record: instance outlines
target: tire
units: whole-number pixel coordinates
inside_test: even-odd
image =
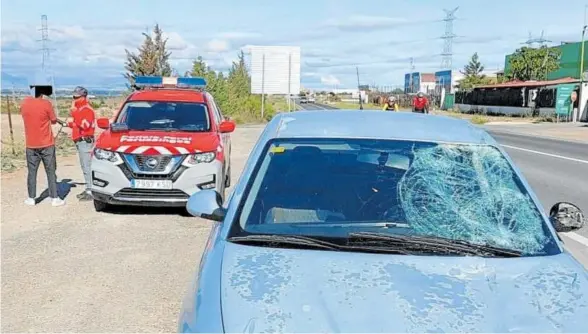
[[[110,206],[109,204],[98,200],[94,199],[93,204],[94,202],[94,207],[97,213],[98,212],[102,212],[107,211],[107,210]]]

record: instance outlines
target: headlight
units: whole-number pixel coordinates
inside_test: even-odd
[[[214,152],[208,152],[204,153],[198,153],[191,155],[186,158],[182,164],[187,167],[195,166],[196,165],[202,163],[209,163],[213,161],[216,157],[216,153]]]
[[[99,160],[103,160],[111,162],[115,164],[119,164],[123,162],[118,153],[111,151],[105,150],[98,148],[97,147],[94,151],[94,156]]]

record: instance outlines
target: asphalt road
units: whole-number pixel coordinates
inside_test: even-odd
[[[299,104],[301,103],[296,103],[297,106],[302,110],[334,110],[338,108],[331,106],[322,104],[312,103],[307,103]]]

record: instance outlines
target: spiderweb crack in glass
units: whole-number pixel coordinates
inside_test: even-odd
[[[508,162],[497,149],[490,146],[472,146],[442,144],[432,147],[414,150],[414,159],[411,167],[401,179],[398,186],[398,194],[402,208],[415,233],[470,241],[476,243],[489,243],[506,248],[518,250],[527,254],[535,253],[541,250],[547,241],[542,224],[542,219],[531,198],[520,191],[517,186],[514,173]]]

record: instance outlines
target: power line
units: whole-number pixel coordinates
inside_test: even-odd
[[[452,69],[452,62],[453,50],[452,52],[453,41],[457,36],[453,32],[453,21],[456,20],[455,13],[459,7],[457,7],[451,10],[444,9],[446,15],[443,21],[445,21],[445,34],[440,38],[444,39],[444,43],[442,55],[441,69]]]

